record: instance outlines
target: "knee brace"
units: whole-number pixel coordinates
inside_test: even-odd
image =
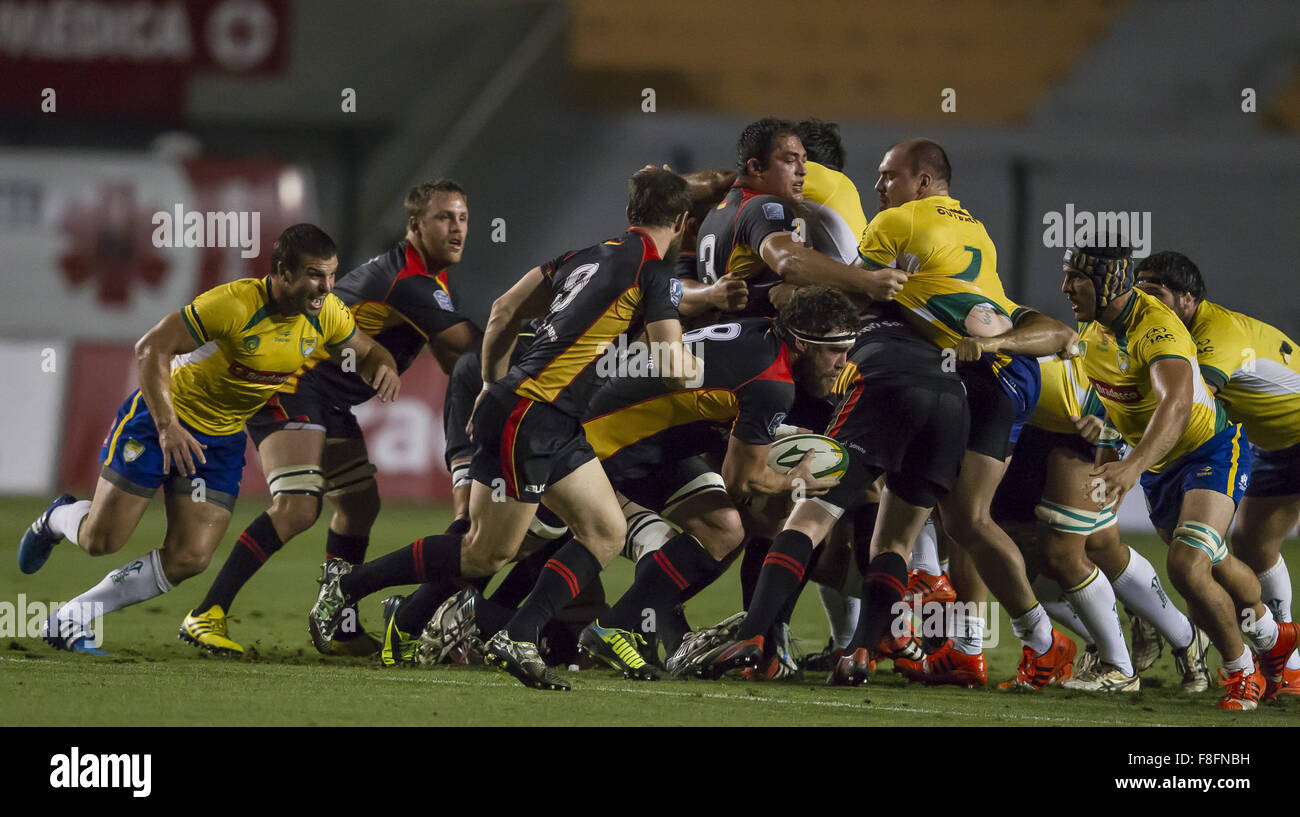
[[[1198,522],[1187,522],[1173,530],[1173,542],[1180,543],[1201,550],[1209,556],[1212,564],[1217,564],[1227,557],[1228,551],[1227,547],[1223,540],[1213,528]]]
[[[1117,524],[1117,514],[1115,506],[1110,506],[1099,511],[1090,511],[1043,500],[1035,509],[1035,515],[1053,530],[1064,533],[1087,536]]]
[[[356,492],[370,488],[374,483],[375,466],[365,457],[360,457],[341,465],[330,472],[325,483],[326,496],[332,499],[340,495]]]
[[[312,465],[290,466],[274,469],[267,475],[267,481],[272,497],[282,494],[305,494],[320,498],[324,492],[326,482],[321,467]]]

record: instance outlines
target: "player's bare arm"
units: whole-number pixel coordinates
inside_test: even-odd
[[[198,346],[179,311],[170,314],[148,331],[134,346],[135,358],[141,393],[158,429],[160,446],[163,453],[163,471],[170,475],[172,462],[183,476],[195,474],[195,459],[201,464],[206,463],[204,448],[181,424],[173,407],[170,385],[171,360],[173,356],[194,351]]]
[[[450,375],[458,359],[465,354],[479,349],[483,336],[478,327],[469,321],[462,321],[444,330],[429,341],[429,347],[443,372]]]
[[[1140,475],[1162,459],[1174,446],[1184,431],[1190,418],[1193,395],[1194,371],[1190,362],[1181,358],[1164,358],[1150,365],[1150,379],[1158,404],[1150,419],[1140,442],[1125,459],[1093,469],[1092,475],[1106,480],[1107,500],[1120,499],[1137,481]]]
[[[482,361],[481,377],[485,387],[476,400],[467,425],[467,432],[472,436],[473,416],[488,386],[505,376],[508,370],[510,357],[517,339],[520,321],[530,318],[545,315],[552,296],[551,288],[539,267],[534,267],[503,295],[494,301],[484,335],[481,357]]]
[[[794,240],[793,232],[772,233],[762,241],[759,252],[764,262],[787,282],[799,286],[818,284],[835,288],[847,293],[867,295],[875,300],[892,300],[902,289],[908,276],[900,269],[889,267],[873,270],[842,264]]]
[[[1056,354],[1065,359],[1078,356],[1077,332],[1067,325],[1042,313],[1028,310],[1012,329],[990,337],[969,337],[961,339],[956,346],[956,354],[959,361],[971,361],[979,359],[983,354],[995,352],[1038,356]]]
[[[725,312],[737,312],[743,310],[748,302],[748,287],[745,281],[728,272],[711,285],[688,279],[680,279],[683,286],[683,294],[679,307],[680,314],[684,317],[695,317],[713,308]]]
[[[811,452],[806,453],[797,466],[784,474],[776,472],[767,465],[770,445],[754,445],[743,442],[731,435],[722,467],[723,479],[734,501],[741,505],[747,504],[759,495],[770,495],[788,493],[800,485],[805,495],[814,496],[823,494],[840,482],[838,477],[814,478],[811,469]]]
[[[336,349],[331,349],[331,356],[349,349],[356,357],[358,375],[375,390],[381,402],[391,402],[396,399],[400,388],[400,380],[396,362],[387,348],[375,341],[371,335],[357,331]]]

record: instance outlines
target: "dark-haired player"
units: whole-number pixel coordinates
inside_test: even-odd
[[[844,295],[828,288],[804,288],[783,307],[777,320],[745,318],[704,327],[683,336],[704,365],[703,377],[683,389],[668,389],[654,378],[622,377],[613,379],[595,394],[584,429],[616,490],[634,501],[661,514],[683,531],[638,563],[633,587],[582,634],[583,648],[617,668],[626,645],[607,633],[634,630],[650,610],[657,622],[669,619],[672,608],[710,583],[721,573],[723,560],[741,544],[744,533],[738,508],[760,497],[788,493],[796,484],[815,494],[831,488],[838,480],[813,478],[806,462],[781,475],[767,465],[768,450],[794,402],[796,384],[816,396],[828,395],[856,333],[855,307]],[[713,448],[719,424],[728,428],[728,440],[719,475],[704,455]],[[668,656],[678,645],[675,637],[663,641]]]
[[[803,196],[807,156],[793,122],[768,117],[747,125],[737,143],[737,177],[721,204],[709,212],[700,227],[697,242],[697,280],[683,280],[686,314],[692,314],[710,286],[725,279],[745,281],[747,288],[746,304],[734,314],[772,317],[771,289],[783,281],[800,285],[829,283],[828,276],[838,276],[833,285],[846,291],[863,293],[883,301],[889,298],[903,282],[898,270],[882,269],[868,271],[844,265],[803,244],[797,236],[795,200]]]
[[[572,600],[624,546],[626,523],[618,502],[579,424],[596,382],[595,360],[618,336],[641,324],[675,370],[664,374],[681,382],[683,363],[678,305],[681,287],[672,277],[672,264],[691,204],[685,180],[670,171],[650,168],[635,173],[629,185],[628,230],[616,238],[559,257],[533,269],[494,303],[482,350],[484,387],[471,419],[476,450],[471,468],[470,529],[463,535],[429,536],[354,571],[339,559],[327,563],[327,579],[309,618],[315,641],[327,646],[346,604],[380,587],[409,582],[412,573],[450,583],[490,576],[514,557],[543,497],[576,536],[547,562],[531,594],[505,627],[486,643],[486,659],[531,687],[566,690],[569,686],[541,661],[537,651],[538,632],[559,607]],[[520,320],[545,315],[532,346],[515,366],[507,365]],[[639,677],[654,677],[648,666],[637,667]]]
[[[244,466],[245,422],[319,349],[356,356],[358,374],[388,401],[399,391],[394,358],[367,335],[356,332],[352,315],[332,292],[338,253],[332,240],[315,225],[299,224],[284,230],[272,247],[272,273],[263,279],[241,279],[209,290],[153,327],[134,347],[140,388],[126,399],[105,439],[100,459],[104,464],[92,501],[78,501],[66,494],[55,500],[22,538],[18,552],[21,571],[32,574],[44,564],[53,546],[65,537],[94,557],[121,551],[160,485],[166,492],[167,527],[162,547],[109,573],[99,584],[74,599],[47,625],[46,640],[59,650],[94,651],[86,611],[102,614],[158,596],[205,569],[229,522]]]
[[[1062,290],[1083,327],[1079,340],[1084,371],[1106,409],[1107,420],[1133,448],[1126,458],[1102,463],[1091,473],[1104,482],[1107,504],[1116,503],[1140,480],[1155,528],[1167,545],[1168,575],[1187,603],[1193,619],[1204,628],[1222,657],[1225,695],[1218,705],[1224,709],[1254,710],[1265,690],[1265,677],[1279,678],[1298,637],[1297,624],[1277,621],[1260,599],[1260,584],[1253,571],[1230,553],[1222,540],[1249,479],[1251,460],[1241,425],[1229,422],[1220,404],[1211,396],[1197,368],[1195,342],[1181,320],[1158,299],[1134,287],[1135,265],[1126,248],[1072,249],[1066,252]]]
[[[249,435],[257,446],[272,498],[270,507],[244,530],[204,599],[187,615],[180,628],[180,638],[210,653],[242,654],[243,648],[227,636],[227,616],[238,592],[257,570],[290,539],[313,527],[322,509],[322,496],[328,496],[334,507],[326,540],[326,554],[355,564],[363,562],[370,532],[381,504],[372,465],[353,407],[369,400],[376,391],[353,375],[357,361],[346,357],[325,360],[323,351],[312,356],[302,373],[292,378],[248,422]],[[404,372],[427,346],[448,373],[461,353],[477,347],[482,335],[473,323],[455,311],[446,278],[448,268],[460,262],[468,233],[467,193],[454,181],[442,179],[413,186],[406,195],[407,231],[403,241],[337,280],[335,292],[352,314],[361,333],[371,337],[396,360],[398,374]],[[377,646],[352,614],[335,646],[340,653],[361,655],[373,653]]]
[[[1280,550],[1284,539],[1300,518],[1300,349],[1283,332],[1266,323],[1205,300],[1205,282],[1194,262],[1178,252],[1160,252],[1140,261],[1136,270],[1138,288],[1162,301],[1175,312],[1196,342],[1199,368],[1209,390],[1224,407],[1229,419],[1242,425],[1250,439],[1253,462],[1249,485],[1237,511],[1231,542],[1234,554],[1255,572],[1261,584],[1263,599],[1279,622],[1291,622],[1291,579]],[[1300,653],[1291,652],[1281,678],[1269,678],[1264,701],[1278,694],[1300,695]]]
[[[876,657],[908,660],[919,669],[923,653],[914,637],[896,645],[892,625],[907,588],[907,555],[936,502],[951,489],[962,459],[968,428],[964,387],[953,367],[945,366],[939,349],[919,336],[905,321],[897,304],[874,305],[850,356],[857,369],[857,378],[840,402],[825,433],[850,450],[849,472],[824,496],[799,499],[767,556],[748,615],[732,641],[720,645],[699,660],[703,676],[717,678],[731,668],[758,664],[764,651],[766,633],[778,611],[800,585],[815,548],[819,546],[846,511],[854,511],[867,501],[867,489],[884,473],[885,484],[870,544],[857,541],[855,551],[864,579],[861,609],[855,633],[829,680],[836,684],[857,685],[866,680]]]

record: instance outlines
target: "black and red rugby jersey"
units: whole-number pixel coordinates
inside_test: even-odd
[[[777,334],[770,319],[746,318],[715,324],[686,333],[683,338],[689,349],[705,364],[701,382],[670,392],[658,378],[616,377],[603,384],[592,399],[584,426],[589,443],[611,472],[636,479],[649,474],[652,466],[708,451],[717,438],[716,427],[725,426],[739,441],[753,445],[770,445],[795,400],[795,389],[788,350]]]
[[[696,251],[697,259],[695,279],[710,285],[728,272],[748,282],[748,301],[745,309],[735,314],[744,316],[769,317],[775,314],[769,295],[770,288],[781,282],[781,278],[767,266],[759,254],[759,248],[766,236],[779,232],[792,232],[794,215],[791,205],[781,198],[744,187],[737,183],[728,192],[721,203],[709,211],[699,229]]]
[[[533,344],[500,382],[520,396],[546,403],[575,418],[581,418],[597,380],[595,362],[607,344],[615,344],[620,334],[634,335],[646,324],[679,317],[681,285],[673,276],[672,266],[659,257],[654,243],[644,231],[632,227],[621,236],[579,251],[569,252],[540,266],[554,293],[547,317],[537,328]]]
[[[425,346],[441,332],[468,319],[456,311],[446,279],[446,270],[431,272],[415,249],[404,239],[389,251],[368,261],[337,280],[333,291],[352,312],[358,329],[373,337],[392,354],[400,374],[410,367]],[[373,390],[353,372],[344,372],[335,358],[316,365],[314,360],[299,378],[308,387],[323,391],[347,405],[358,405],[373,396]],[[290,383],[284,391],[295,391],[298,384]]]

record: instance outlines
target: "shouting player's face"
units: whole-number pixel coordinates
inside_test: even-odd
[[[930,177],[928,173],[917,173],[908,155],[903,151],[896,148],[886,152],[878,168],[879,176],[875,189],[878,194],[879,210],[881,211],[925,197]]]
[[[798,343],[797,347],[801,347],[798,359],[793,365],[795,378],[803,389],[815,397],[824,398],[830,394],[836,380],[846,364],[847,355],[851,348],[851,344],[840,344],[834,345],[824,344]]]
[[[338,263],[337,257],[319,258],[306,256],[299,270],[287,273],[285,300],[287,304],[286,314],[303,314],[314,317],[320,314],[326,296],[332,291]]]
[[[789,134],[778,139],[768,161],[766,169],[757,172],[757,161],[751,158],[749,171],[755,180],[754,188],[763,193],[790,200],[802,199],[806,169],[807,155],[798,136]]]
[[[1066,296],[1077,319],[1084,322],[1094,320],[1097,312],[1096,291],[1093,281],[1086,274],[1065,265],[1062,291]]]
[[[431,198],[421,219],[411,219],[408,228],[431,267],[438,269],[458,263],[462,257],[468,232],[468,209],[464,197],[454,192],[437,192]]]

